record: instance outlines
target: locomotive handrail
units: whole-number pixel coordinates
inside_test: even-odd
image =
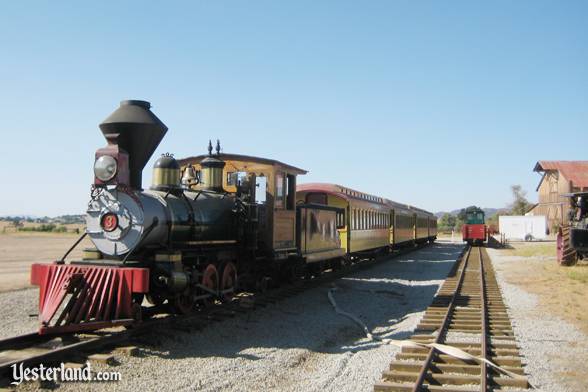
[[[155,227],[158,223],[158,219],[159,218],[155,217],[152,222],[150,226],[146,229],[141,238],[131,250],[127,253],[123,259],[122,264],[125,265],[127,260],[130,255],[141,243],[150,233]]]
[[[69,249],[63,256],[58,263],[60,264],[64,264],[65,263],[65,259],[75,248],[83,239],[87,234],[87,232],[84,232],[78,239]]]

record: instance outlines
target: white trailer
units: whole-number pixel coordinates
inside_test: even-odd
[[[546,230],[546,216],[499,216],[499,232],[504,235],[507,240],[523,240],[528,241],[545,239],[547,235]]]

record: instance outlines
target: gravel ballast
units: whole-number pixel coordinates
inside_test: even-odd
[[[322,286],[256,311],[212,325],[192,334],[167,329],[157,332],[160,344],[153,346],[141,346],[138,357],[118,356],[119,366],[93,365],[94,370],[120,371],[123,380],[116,383],[61,383],[65,390],[110,390],[114,387],[119,390],[161,390],[248,391],[253,390],[308,391],[348,391],[371,390],[393,358],[398,348],[368,340],[359,326],[349,319],[335,313],[327,295],[331,286]],[[377,335],[395,339],[403,339],[409,337],[463,248],[462,244],[436,243],[434,245],[388,261],[335,282],[334,298],[341,309],[358,317]],[[31,299],[21,300],[36,306],[36,295],[31,302],[35,290],[17,292]],[[24,320],[20,310],[12,308],[8,317]],[[19,389],[25,390],[37,387],[30,383],[21,385]],[[0,305],[6,299],[0,294]]]
[[[497,249],[487,249],[492,260],[503,297],[509,309],[509,315],[526,364],[525,369],[531,383],[535,386],[537,391],[553,392],[584,391],[588,390],[588,381],[579,375],[586,372],[588,355],[588,337],[571,324],[546,312],[540,305],[538,297],[506,281],[504,275],[510,263],[515,263],[521,259],[516,256],[505,256]],[[554,262],[552,259],[546,262]]]
[[[26,289],[8,292],[0,293],[0,308],[3,312],[2,319],[2,328],[0,328],[0,339],[6,338],[22,334],[34,332],[38,326],[38,317],[37,319],[38,310],[39,290],[36,288],[32,289]]]

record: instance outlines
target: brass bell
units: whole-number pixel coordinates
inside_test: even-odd
[[[184,170],[182,175],[181,182],[184,187],[189,187],[195,183],[197,178],[196,177],[196,172],[193,166],[192,165],[188,165]]]

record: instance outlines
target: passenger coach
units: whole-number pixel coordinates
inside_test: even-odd
[[[334,184],[322,183],[298,184],[296,195],[297,203],[314,204],[324,205],[341,209],[343,213],[339,215],[337,224],[341,242],[341,246],[347,254],[361,253],[405,246],[434,241],[437,235],[437,220],[434,215],[424,210]]]

